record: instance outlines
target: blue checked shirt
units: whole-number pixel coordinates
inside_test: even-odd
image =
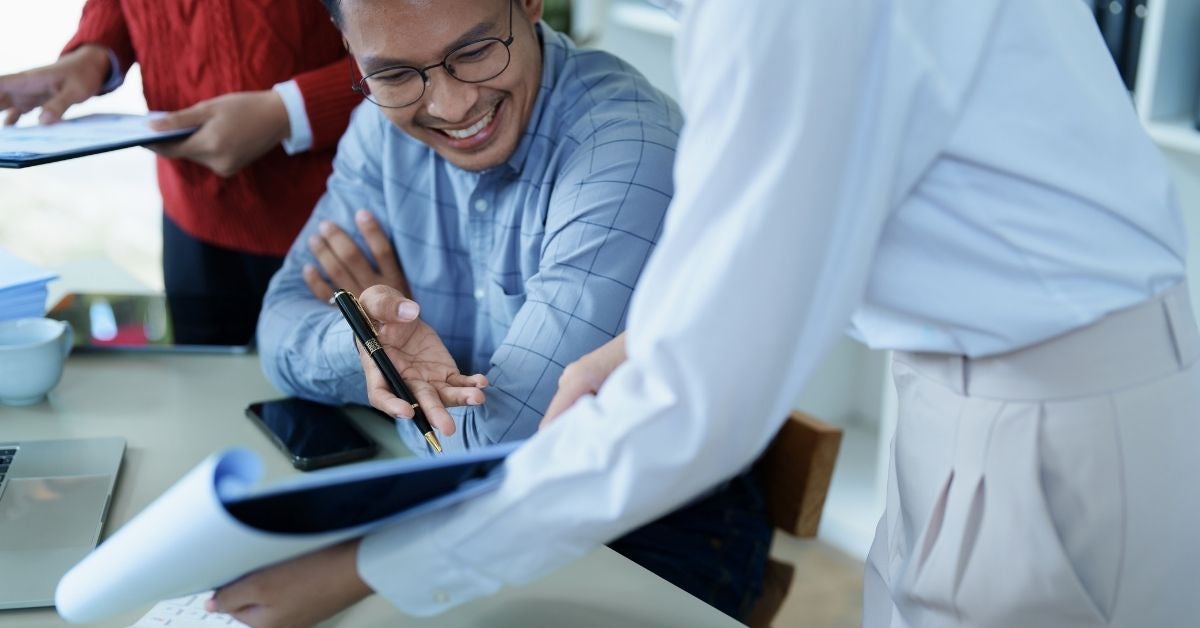
[[[677,106],[626,63],[605,52],[579,50],[563,35],[539,24],[543,47],[543,74],[534,109],[522,140],[506,163],[483,172],[463,171],[393,126],[373,104],[366,102],[356,110],[339,148],[327,190],[270,285],[258,327],[258,339],[265,375],[285,393],[327,403],[367,403],[365,384],[352,333],[335,308],[316,299],[303,283],[301,268],[316,261],[305,243],[326,219],[355,236],[362,250],[370,257],[352,218],[358,208],[370,209],[389,233],[424,321],[436,330],[463,372],[488,375],[485,405],[450,409],[459,430],[442,444],[451,450],[529,437],[536,429],[566,365],[622,332],[633,287],[660,233],[673,190],[672,167],[682,118]],[[400,434],[414,451],[426,451],[426,443],[409,421],[400,421]]]

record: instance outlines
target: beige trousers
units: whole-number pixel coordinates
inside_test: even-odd
[[[1200,626],[1200,338],[1185,288],[1180,286],[1143,305],[1109,315],[1094,325],[1013,353],[977,360],[934,354],[897,354],[894,364],[900,414],[894,441],[886,508],[867,561],[863,626],[1125,627]]]

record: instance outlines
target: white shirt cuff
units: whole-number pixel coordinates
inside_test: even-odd
[[[290,137],[282,142],[282,147],[288,155],[293,155],[307,151],[312,147],[313,137],[310,123],[307,114],[303,97],[298,86],[293,79],[273,86],[273,90],[281,97],[288,114],[290,129]]]
[[[106,49],[107,54],[110,62],[110,71],[105,81],[101,87],[99,94],[106,94],[112,92],[123,84],[125,76],[121,69],[120,60],[112,49]]]
[[[364,537],[357,554],[357,565],[360,576],[370,587],[400,610],[411,615],[425,617],[439,614],[468,601],[494,594],[503,586],[500,580],[466,568],[461,562],[456,562],[452,553],[438,543],[436,531],[457,509],[453,507],[436,511],[377,531]]]

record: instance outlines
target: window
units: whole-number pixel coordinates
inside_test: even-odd
[[[161,290],[161,204],[153,167],[153,154],[144,149],[136,148],[20,170],[0,170],[0,245],[27,259],[51,268],[106,259],[149,287]],[[52,2],[6,3],[4,19],[0,20],[0,76],[53,62],[76,28],[84,0],[57,0]],[[98,112],[144,112],[147,108],[142,94],[140,74],[136,66],[126,78],[125,84],[112,94],[90,100],[69,110],[67,116]],[[35,122],[36,111],[22,120],[22,125]]]

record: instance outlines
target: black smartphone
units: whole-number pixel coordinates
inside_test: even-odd
[[[360,429],[342,409],[296,398],[251,403],[246,410],[246,415],[261,428],[298,470],[311,470],[371,458],[378,452],[379,445]]]

